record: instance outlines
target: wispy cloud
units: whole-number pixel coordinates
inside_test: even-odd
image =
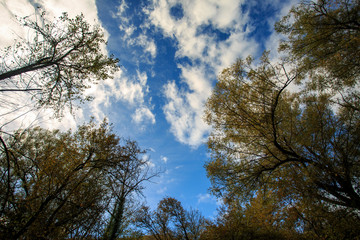
[[[87,95],[94,96],[95,98],[90,104],[91,115],[95,116],[99,121],[105,117],[104,110],[111,108],[114,102],[122,102],[127,103],[127,106],[132,113],[132,119],[135,123],[143,126],[147,124],[156,124],[155,115],[151,109],[151,100],[144,100],[149,92],[147,82],[147,74],[144,72],[137,71],[136,76],[129,76],[124,70],[120,69],[116,74],[114,79],[108,80],[98,85],[94,86],[87,91]]]
[[[204,142],[206,137],[206,133],[209,131],[209,127],[202,120],[202,104],[204,101],[204,97],[197,94],[199,93],[191,93],[179,90],[174,81],[173,81],[164,86],[164,91],[165,95],[168,100],[167,104],[163,108],[164,113],[167,121],[172,125],[170,130],[180,142],[195,147]]]
[[[137,108],[135,112],[132,116],[133,121],[138,124],[142,123],[147,122],[149,121],[151,124],[155,124],[155,116],[151,111],[149,108],[145,107],[140,107],[142,108]]]
[[[148,91],[147,81],[147,77],[146,73],[140,73],[138,70],[136,78],[131,77],[127,77],[124,73],[120,78],[116,78],[115,81],[108,82],[111,88],[111,90],[112,94],[118,99],[127,102],[132,105],[136,105],[143,104],[145,95]]]
[[[151,159],[150,155],[146,154],[142,155],[142,160],[146,163],[147,167],[151,168],[155,168],[156,165],[155,164]]]
[[[129,47],[140,47],[142,52],[138,54],[138,60],[147,63],[152,63],[153,59],[157,56],[157,47],[154,40],[148,32],[148,28],[144,25],[139,25],[141,26],[136,25],[129,21],[129,14],[134,14],[127,12],[128,6],[126,2],[123,0],[122,1],[117,9],[117,12],[113,14],[113,17],[119,19],[119,29],[122,33],[122,36],[121,36],[123,44],[125,44]]]
[[[168,158],[164,156],[161,156],[161,160],[165,163],[169,162],[168,161]]]
[[[159,189],[155,192],[160,195],[164,195],[166,193],[167,189],[167,187],[163,187]]]
[[[223,204],[223,200],[221,198],[217,198],[214,196],[208,193],[203,194],[201,193],[197,195],[198,203],[198,204],[207,203],[216,203],[217,206],[219,206]]]
[[[204,194],[201,193],[197,195],[198,203],[205,203],[209,202],[216,201],[216,198],[215,197],[210,195],[211,194],[207,193]]]

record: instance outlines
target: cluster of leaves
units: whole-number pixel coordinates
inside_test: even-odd
[[[246,203],[241,202],[234,199],[228,199],[226,203],[227,207],[223,206],[220,210],[216,220],[207,226],[206,230],[202,237],[203,240],[232,239],[302,239],[302,234],[300,234],[295,230],[300,224],[297,215],[292,206],[288,206],[288,202],[282,202],[281,204],[277,204],[275,199],[269,197],[273,192],[268,192],[262,191]],[[289,208],[287,212],[282,211],[285,207]]]
[[[297,61],[299,69],[301,67],[303,71],[313,71],[314,75],[320,68],[324,68],[331,77],[331,81],[322,80],[321,84],[325,87],[336,88],[345,85],[354,85],[360,71],[360,51],[359,47],[360,43],[359,33],[360,29],[360,23],[359,16],[360,8],[358,0],[320,0],[316,1],[304,0],[298,5],[293,7],[290,11],[290,13],[275,25],[276,30],[281,33],[285,34],[289,37],[280,44],[280,50],[284,50],[289,52],[290,59]]]
[[[308,239],[359,239],[359,229],[356,227],[359,223],[358,213],[354,212],[350,212],[345,209],[335,209],[328,206],[324,206],[320,201],[309,199],[306,201],[298,201],[298,198],[289,199],[286,192],[281,192],[278,188],[273,190],[266,188],[260,190],[245,203],[241,197],[237,198],[233,196],[224,198],[224,205],[219,208],[218,217],[214,220],[205,219],[197,210],[192,210],[188,211],[184,209],[179,201],[170,197],[165,198],[160,201],[156,210],[152,212],[146,205],[140,208],[135,215],[134,223],[140,229],[145,230],[147,234],[144,236],[140,233],[136,236],[129,237],[121,239],[154,239],[158,240],[185,239],[213,240],[232,239],[266,240],[271,239],[277,240]]]
[[[360,22],[359,17],[360,1],[342,0],[319,0],[317,1],[303,1],[292,9],[276,26],[279,32],[286,34],[289,38],[281,43],[280,49],[289,54],[284,62],[271,62],[268,57],[268,52],[264,54],[259,64],[255,65],[252,58],[237,61],[219,75],[218,82],[207,103],[205,119],[214,129],[208,141],[211,157],[205,166],[212,185],[212,190],[214,194],[225,199],[227,213],[213,228],[237,234],[234,228],[242,227],[259,234],[272,232],[257,229],[256,223],[246,224],[249,218],[257,218],[261,215],[247,212],[246,210],[259,208],[253,200],[265,196],[273,204],[267,217],[278,222],[268,225],[280,236],[271,237],[277,239],[298,239],[302,237],[312,239],[353,239],[359,235],[358,231],[360,203],[360,134],[359,55]],[[279,221],[293,223],[288,227],[280,226],[277,218],[278,213],[282,216],[291,216],[291,222],[286,218]],[[266,209],[269,203],[263,202],[262,207]],[[234,239],[244,239],[239,235]],[[256,239],[265,239],[259,235]],[[244,208],[245,203],[251,204]]]

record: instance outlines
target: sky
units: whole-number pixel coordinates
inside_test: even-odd
[[[272,56],[276,58],[277,44],[281,37],[274,32],[274,23],[287,13],[297,0],[130,0],[0,0],[0,48],[13,45],[15,39],[26,36],[27,31],[17,24],[15,16],[36,15],[39,7],[46,10],[49,16],[60,16],[62,12],[68,12],[71,18],[82,13],[90,24],[100,24],[104,30],[108,43],[103,51],[114,56],[120,60],[120,70],[115,74],[114,79],[109,79],[87,90],[86,94],[94,97],[93,102],[82,105],[71,114],[67,112],[61,120],[52,119],[51,110],[33,111],[13,117],[12,127],[40,125],[47,128],[74,129],[77,125],[86,122],[92,115],[98,122],[105,118],[113,124],[115,133],[126,139],[136,140],[142,148],[148,151],[145,156],[150,167],[161,170],[162,174],[146,186],[143,201],[154,208],[163,197],[173,197],[181,201],[184,207],[198,209],[207,217],[214,217],[220,202],[209,193],[210,184],[203,165],[209,160],[209,152],[206,146],[206,141],[211,129],[203,120],[204,106],[216,82],[216,77],[224,68],[228,67],[238,58],[244,58],[250,55],[259,58],[264,50],[271,50]],[[0,114],[0,123],[6,122],[7,115]],[[6,111],[0,108],[0,113]]]

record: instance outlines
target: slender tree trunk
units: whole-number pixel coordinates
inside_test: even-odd
[[[105,233],[104,239],[107,240],[114,240],[117,238],[118,232],[123,222],[123,217],[125,204],[126,198],[124,194],[122,194],[116,201],[112,216],[111,216],[109,224]]]
[[[34,71],[51,66],[52,65],[56,64],[55,62],[51,61],[47,60],[49,61],[42,62],[42,60],[41,60],[32,64],[12,70],[0,74],[0,81],[16,76],[29,72]]]

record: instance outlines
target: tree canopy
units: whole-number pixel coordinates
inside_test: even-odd
[[[84,15],[79,15],[72,19],[65,13],[56,20],[52,21],[47,18],[45,12],[42,13],[36,20],[32,20],[31,16],[18,19],[20,23],[24,28],[30,29],[27,38],[17,40],[14,46],[10,46],[2,51],[0,62],[0,94],[2,94],[4,99],[15,92],[20,92],[29,93],[36,102],[37,107],[50,107],[54,109],[56,113],[61,114],[64,106],[71,107],[74,100],[91,100],[83,95],[84,90],[92,84],[111,77],[118,67],[117,64],[118,60],[111,56],[109,57],[102,52],[102,44],[105,44],[103,32],[99,26],[95,26],[91,27],[84,19]],[[0,105],[7,108],[6,101]]]
[[[148,234],[157,240],[167,240],[174,239],[194,240],[201,239],[201,234],[204,233],[206,221],[199,211],[192,209],[188,210],[184,209],[180,201],[170,197],[166,197],[160,201],[156,210],[152,212],[147,206],[143,206],[138,212],[135,219],[135,223],[141,228],[145,230]]]
[[[214,126],[214,130],[209,140],[209,146],[213,153],[212,159],[206,166],[215,191],[225,189],[231,192],[233,187],[240,191],[251,195],[253,191],[263,184],[272,185],[276,187],[288,186],[298,193],[308,193],[310,197],[316,196],[330,203],[353,208],[360,209],[359,186],[359,128],[359,113],[351,108],[339,107],[338,112],[334,112],[328,95],[324,93],[292,93],[286,90],[289,84],[296,79],[297,74],[290,75],[282,65],[272,66],[265,57],[259,67],[253,70],[250,66],[251,62],[238,61],[231,67],[223,71],[211,97],[208,102],[206,120]]]
[[[355,0],[319,0],[315,1],[307,0],[302,0],[300,4],[296,5],[290,10],[289,14],[275,25],[277,31],[284,34],[288,37],[280,45],[280,50],[287,50],[292,60],[297,60],[298,67],[302,67],[304,71],[313,71],[314,75],[319,68],[325,69],[330,79],[322,79],[320,83],[327,87],[338,88],[344,86],[351,86],[357,83],[360,70],[360,46],[360,8],[359,1]]]
[[[113,210],[113,199],[120,199],[119,195],[126,191],[128,195],[122,197],[122,201],[136,191],[141,191],[141,183],[150,179],[153,175],[149,174],[146,161],[140,156],[144,153],[135,142],[129,141],[122,143],[118,137],[112,132],[108,124],[105,122],[97,128],[94,123],[80,126],[76,132],[61,132],[57,130],[51,131],[39,128],[34,128],[23,131],[19,130],[11,137],[2,140],[0,160],[1,166],[0,192],[1,214],[0,234],[1,238],[12,239],[24,238],[29,239],[49,238],[64,239],[68,237],[75,238],[93,236],[101,236],[106,226],[106,213]],[[124,218],[121,214],[117,220]],[[131,172],[129,165],[134,166]]]
[[[280,49],[288,55],[283,60],[270,60],[266,51],[261,60],[256,62],[250,57],[246,59],[239,59],[231,66],[223,70],[214,89],[206,105],[205,119],[213,128],[208,143],[211,156],[205,166],[212,185],[212,193],[226,200],[225,204],[230,213],[244,214],[243,204],[248,203],[265,191],[273,193],[262,195],[270,199],[276,199],[274,207],[279,209],[274,213],[282,212],[290,216],[290,209],[296,209],[295,217],[301,225],[292,229],[302,229],[303,237],[312,238],[352,238],[359,233],[351,231],[359,222],[357,215],[360,208],[360,142],[360,114],[359,75],[359,1],[344,0],[338,1],[320,0],[316,1],[304,1],[293,7],[288,16],[284,17],[277,25],[277,30],[289,36],[280,44]],[[284,202],[291,206],[287,208],[280,207]],[[336,223],[335,219],[345,219]],[[243,216],[237,219],[243,222]],[[305,234],[309,229],[310,235]]]
[[[211,192],[223,201],[219,214],[213,221],[205,219],[198,210],[184,208],[181,202],[171,197],[162,198],[155,210],[142,206],[130,213],[135,194],[141,194],[145,182],[157,176],[158,172],[152,172],[143,151],[135,141],[123,140],[114,134],[110,125],[105,121],[98,126],[93,122],[82,125],[75,131],[46,130],[39,127],[18,130],[11,134],[0,133],[0,238],[15,239],[66,239],[95,238],[111,240],[127,234],[125,229],[129,224],[137,227],[134,237],[140,237],[145,230],[148,239],[205,239],[359,239],[360,183],[360,157],[359,22],[360,1],[354,0],[303,0],[291,9],[289,14],[276,24],[276,30],[288,37],[281,42],[279,50],[285,52],[286,57],[280,60],[269,59],[269,53],[265,52],[259,61],[252,58],[239,59],[222,71],[211,96],[206,103],[205,120],[213,128],[208,140],[210,159],[205,165],[211,184]],[[105,42],[100,26],[91,27],[81,15],[71,19],[66,13],[55,21],[49,21],[43,12],[36,21],[28,17],[20,19],[20,23],[30,30],[29,38],[18,41],[14,46],[4,49],[0,62],[0,81],[1,107],[7,108],[6,98],[15,92],[29,94],[39,107],[50,107],[60,116],[65,106],[71,107],[74,101],[91,100],[82,93],[92,84],[108,78],[118,69],[117,60],[102,53],[101,47]]]

